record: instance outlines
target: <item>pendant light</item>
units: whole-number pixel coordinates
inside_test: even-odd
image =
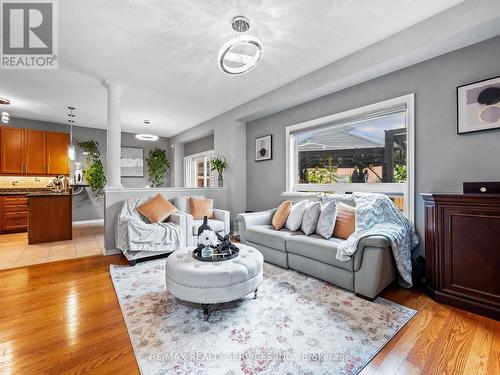
[[[135,137],[136,139],[144,141],[156,141],[160,138],[158,136],[151,134],[136,134]],[[144,124],[146,125],[150,125],[150,120],[144,120]]]
[[[70,142],[68,146],[68,158],[72,161],[74,161],[76,157],[76,149],[74,144],[73,143],[73,132],[72,134],[73,125],[75,122],[74,118],[77,116],[73,113],[76,108],[71,106],[68,107],[68,108],[70,112],[68,115],[68,122],[70,125]]]

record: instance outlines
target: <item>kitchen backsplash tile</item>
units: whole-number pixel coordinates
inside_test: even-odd
[[[56,177],[42,177],[20,176],[0,176],[0,188],[44,188]]]

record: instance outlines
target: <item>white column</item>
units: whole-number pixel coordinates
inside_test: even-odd
[[[107,80],[103,82],[107,89],[107,162],[106,166],[107,186],[114,188],[121,188],[120,155],[121,157],[121,88],[116,84]]]

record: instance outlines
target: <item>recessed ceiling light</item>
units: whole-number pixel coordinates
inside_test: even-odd
[[[2,112],[1,117],[1,122],[6,124],[9,123],[10,117],[9,113],[5,112]]]
[[[158,136],[150,134],[136,134],[135,137],[136,139],[146,141],[156,141],[160,138]]]

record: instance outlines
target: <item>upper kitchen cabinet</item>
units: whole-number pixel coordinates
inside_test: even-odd
[[[47,174],[47,132],[41,131],[26,129],[25,132],[25,174],[34,175],[42,175]]]
[[[59,133],[17,128],[0,127],[0,174],[9,175],[56,176],[70,174],[70,164],[67,152],[69,141],[69,135],[65,133]]]
[[[24,134],[26,130],[6,127],[0,127],[0,173],[7,174],[25,174]]]
[[[53,175],[70,175],[70,164],[68,154],[69,135],[65,133],[59,133],[47,132],[46,135],[47,157],[47,174],[52,176]]]

